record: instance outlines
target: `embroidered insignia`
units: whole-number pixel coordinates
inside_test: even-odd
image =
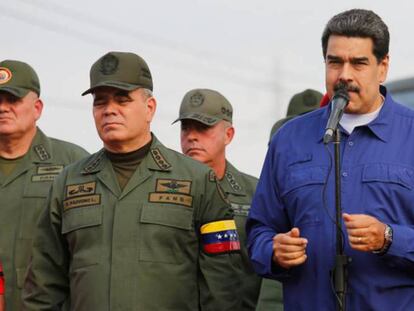
[[[48,153],[43,145],[36,145],[35,147],[34,145],[34,150],[40,159],[40,160],[44,161],[50,159],[50,157],[49,153]]]
[[[200,92],[196,92],[190,97],[189,101],[191,106],[194,107],[198,107],[202,105],[204,101],[204,96]]]
[[[214,172],[215,171],[210,170],[209,173],[209,181],[211,182],[215,182],[216,180],[216,176]]]
[[[185,194],[190,194],[191,192],[191,186],[192,182],[190,181],[181,180],[169,179],[157,179],[156,186],[156,192],[180,193]]]
[[[41,166],[37,167],[37,174],[58,174],[63,171],[64,166],[62,165],[52,165],[48,166]]]
[[[3,67],[0,67],[0,84],[4,84],[11,80],[12,76],[12,75],[11,71],[7,68]]]
[[[227,253],[232,251],[236,251],[240,250],[240,243],[238,234],[236,229],[236,225],[234,220],[222,220],[208,223],[204,225],[200,228],[201,238],[204,252],[208,254],[214,254]]]
[[[231,186],[233,190],[238,191],[240,191],[242,189],[241,187],[234,178],[232,174],[229,172],[228,172],[225,174],[226,178],[230,184],[230,186]]]
[[[161,153],[158,148],[154,148],[150,150],[152,156],[154,160],[159,167],[159,168],[163,170],[168,170],[170,167],[171,169],[171,164],[166,161],[166,160]]]
[[[102,151],[100,151],[97,155],[95,159],[92,159],[94,160],[88,163],[88,164],[83,170],[82,174],[88,174],[93,173],[101,162],[104,152]]]
[[[43,174],[41,175],[32,175],[31,180],[33,182],[42,182],[53,181],[58,174]]]
[[[192,204],[193,198],[191,195],[175,193],[165,193],[153,192],[149,194],[149,196],[148,201],[152,203],[165,203],[181,205],[192,207]]]
[[[106,54],[101,61],[100,66],[100,72],[104,75],[110,75],[114,74],[117,70],[118,69],[119,61],[117,57],[112,54]]]
[[[95,194],[93,195],[87,195],[70,198],[63,201],[63,205],[64,211],[74,208],[84,207],[94,205],[99,205],[101,202],[101,198],[100,194]]]
[[[91,194],[95,194],[96,188],[96,182],[90,182],[86,183],[71,185],[66,186],[66,198],[89,195]]]
[[[231,206],[233,210],[235,215],[239,216],[243,216],[247,217],[251,206],[250,205],[246,205],[235,203],[231,203]]]

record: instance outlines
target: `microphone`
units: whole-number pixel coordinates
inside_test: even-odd
[[[339,82],[335,89],[335,93],[332,99],[331,112],[326,126],[325,133],[323,139],[323,144],[327,144],[332,141],[334,133],[338,126],[339,122],[342,117],[344,110],[349,103],[350,98],[349,97],[347,89],[347,83]]]

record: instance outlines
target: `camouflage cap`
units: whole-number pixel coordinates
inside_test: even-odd
[[[12,60],[5,60],[0,62],[0,91],[4,91],[9,93],[19,98],[23,98],[31,91],[35,92],[40,97],[40,84],[39,79],[36,73],[32,67],[26,63],[20,61]]]
[[[311,89],[307,89],[300,93],[294,95],[290,100],[287,112],[287,116],[294,116],[306,113],[315,109],[319,108],[320,101],[323,95],[323,94],[315,90]]]
[[[93,92],[96,87],[107,86],[129,91],[130,91],[140,88],[145,88],[152,91],[153,89],[152,77],[147,63],[139,56],[133,53],[121,52],[109,52],[97,60],[92,66],[90,72],[90,88],[83,93],[82,96]]]
[[[174,123],[180,120],[189,119],[195,120],[209,126],[214,126],[219,120],[224,120],[232,123],[232,118],[233,110],[230,103],[223,95],[216,91],[209,89],[193,89],[185,94],[180,107],[179,116],[173,123]]]

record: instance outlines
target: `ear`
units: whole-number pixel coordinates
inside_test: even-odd
[[[35,101],[34,105],[35,113],[35,120],[37,121],[40,117],[42,113],[43,107],[43,103],[41,99],[39,98],[38,97]]]
[[[384,59],[380,61],[379,66],[379,78],[378,76],[379,83],[383,83],[386,80],[389,66],[389,56],[388,54],[383,58]]]
[[[235,133],[235,131],[234,127],[232,125],[228,126],[225,130],[225,144],[226,146],[231,143],[231,142],[233,138]]]
[[[147,114],[147,121],[150,122],[151,122],[156,111],[157,103],[155,97],[150,97],[146,100]]]

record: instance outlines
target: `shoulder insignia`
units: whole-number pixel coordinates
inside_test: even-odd
[[[44,146],[40,144],[41,145],[38,145],[34,146],[34,150],[41,161],[43,161],[47,160],[51,158],[49,153],[47,151]]]
[[[204,224],[200,229],[201,239],[204,252],[213,255],[232,252],[233,251],[240,251],[240,244],[239,237],[237,232],[236,225],[234,220],[220,220]]]
[[[154,160],[161,170],[168,170],[170,167],[171,169],[171,164],[166,160],[158,148],[154,148],[150,150],[152,156]]]
[[[230,172],[226,172],[225,174],[226,178],[230,184],[230,186],[231,186],[233,190],[238,191],[240,191],[242,188],[237,182],[234,178],[234,177]]]

